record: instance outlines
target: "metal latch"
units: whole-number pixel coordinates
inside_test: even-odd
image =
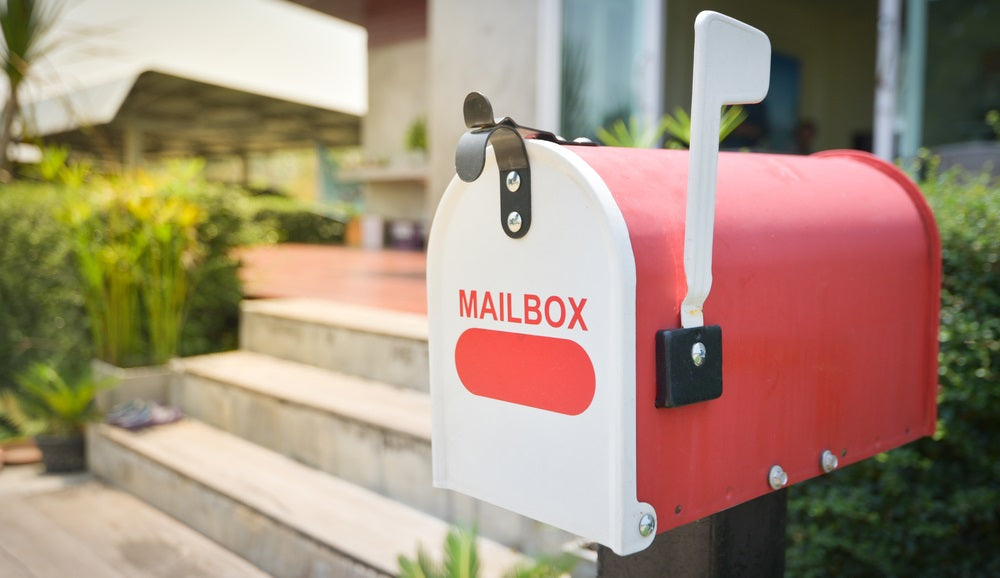
[[[477,91],[467,94],[463,108],[465,123],[470,130],[462,135],[459,141],[456,154],[456,172],[465,183],[475,181],[481,174],[485,164],[486,146],[492,142],[499,170],[500,190],[500,219],[503,230],[511,238],[516,239],[526,236],[531,224],[531,173],[524,142],[525,138],[544,140],[556,143],[588,145],[594,143],[579,141],[570,142],[550,132],[519,125],[508,116],[496,121],[490,101]]]

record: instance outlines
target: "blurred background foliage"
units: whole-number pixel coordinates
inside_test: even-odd
[[[921,186],[935,214],[942,240],[943,274],[939,367],[939,421],[935,435],[790,489],[787,564],[788,576],[1000,576],[1000,184],[986,173],[976,176],[954,171],[939,176],[931,159],[924,157],[928,164]]]
[[[236,348],[240,299],[244,297],[239,274],[238,247],[285,241],[321,243],[342,243],[344,230],[343,217],[318,211],[313,205],[278,194],[263,195],[233,186],[206,181],[201,160],[174,161],[140,174],[100,174],[93,166],[72,161],[64,150],[46,150],[39,164],[23,168],[20,179],[0,187],[0,359],[0,390],[12,387],[16,376],[34,363],[44,361],[70,373],[80,373],[97,353],[91,331],[93,316],[88,316],[85,279],[80,257],[98,251],[107,251],[113,230],[109,209],[119,205],[120,234],[136,247],[155,245],[156,260],[134,258],[132,265],[141,267],[135,276],[149,276],[152,261],[162,263],[165,251],[173,247],[175,260],[191,271],[176,354],[186,356]],[[138,328],[139,343],[123,364],[138,365],[163,361],[154,354],[150,341],[149,316],[136,309],[132,320]]]
[[[84,302],[73,260],[71,238],[66,225],[57,218],[65,192],[58,184],[17,182],[0,187],[0,305],[0,389],[11,387],[15,376],[35,362],[52,362],[79,370],[88,363],[93,353]]]

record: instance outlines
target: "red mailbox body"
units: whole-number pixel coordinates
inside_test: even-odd
[[[682,258],[687,154],[678,152],[578,147],[573,149],[607,184],[627,223],[636,265],[637,493],[658,512],[658,532],[684,524],[772,491],[768,483],[769,467],[780,464],[792,484],[824,473],[819,459],[824,449],[835,453],[841,467],[933,433],[936,425],[937,356],[940,274],[940,244],[933,216],[917,187],[898,169],[864,152],[834,151],[806,157],[726,153],[720,154],[716,210],[713,289],[704,307],[706,325],[719,324],[723,332],[723,394],[719,399],[676,408],[655,408],[656,383],[653,335],[659,330],[679,327],[679,306],[686,293]]]

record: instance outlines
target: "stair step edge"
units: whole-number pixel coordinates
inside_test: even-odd
[[[284,402],[321,410],[423,440],[431,440],[431,420],[430,397],[425,393],[274,357],[264,354],[239,350],[174,360],[173,367],[180,375],[190,375],[276,398]]]
[[[273,299],[245,300],[241,303],[241,311],[245,318],[247,314],[283,318],[308,323],[337,326],[355,330],[411,339],[427,341],[428,335],[428,324],[426,315],[402,312],[334,301],[303,298],[277,298]]]
[[[105,424],[94,425],[90,435],[99,435],[203,486],[246,505],[263,515],[308,537],[390,573],[397,572],[397,555],[413,556],[417,543],[432,552],[437,550],[447,531],[447,524],[439,519],[304,465],[227,433],[192,420],[183,421],[138,432],[130,432]],[[521,555],[488,539],[479,538],[479,546],[487,573],[498,575],[524,559]]]

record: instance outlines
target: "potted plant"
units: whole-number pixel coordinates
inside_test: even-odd
[[[422,117],[418,117],[411,122],[407,128],[404,139],[405,148],[408,154],[407,162],[414,168],[423,167],[426,163],[426,157],[428,146],[426,120]]]
[[[17,411],[9,414],[17,419],[19,430],[26,432],[33,432],[35,441],[42,454],[42,462],[46,472],[66,472],[86,469],[84,430],[86,423],[97,418],[98,414],[94,401],[98,392],[110,385],[108,380],[96,380],[89,375],[76,376],[68,379],[49,364],[37,363],[16,377],[17,386],[12,397],[16,401]]]

